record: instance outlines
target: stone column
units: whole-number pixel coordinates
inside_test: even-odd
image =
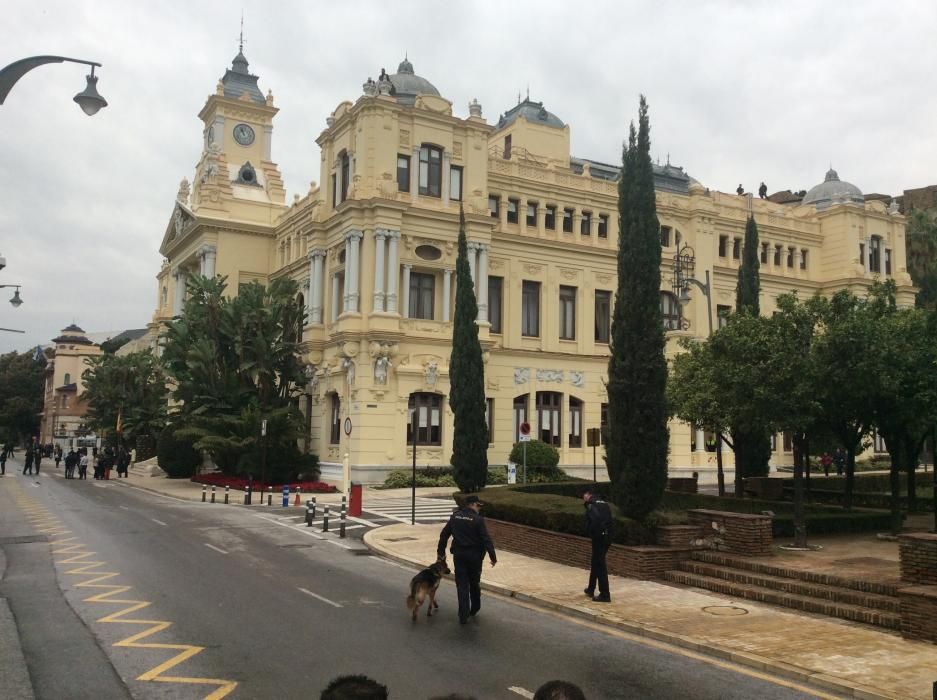
[[[389,313],[397,313],[398,309],[397,305],[398,293],[399,269],[398,253],[397,248],[400,235],[400,231],[386,231],[388,242],[388,258],[387,263],[388,273],[388,277],[386,285],[386,311]]]
[[[324,263],[326,251],[322,249],[313,249],[308,255],[310,262],[310,286],[308,292],[308,301],[310,316],[309,323],[314,324],[321,324],[323,321],[323,311],[322,306],[323,298],[323,283]]]
[[[349,272],[348,258],[346,256],[346,284],[349,290],[348,301],[349,299],[348,310],[354,312],[359,311],[359,287],[360,283],[359,279],[360,269],[360,245],[363,235],[361,231],[353,230],[347,234],[350,242],[351,260],[350,274]],[[349,273],[351,278],[350,286],[348,282]]]
[[[209,279],[213,279],[215,276],[215,268],[217,249],[215,245],[205,245],[200,249],[201,265],[201,274]]]
[[[547,212],[546,206],[543,202],[539,202],[537,209],[537,228],[538,236],[545,237],[545,220]]]
[[[479,259],[478,266],[478,282],[476,285],[476,293],[478,312],[478,320],[488,322],[488,252],[489,246],[486,244],[478,244]]]
[[[383,312],[385,308],[385,240],[387,235],[387,231],[383,229],[376,229],[374,232],[375,246],[375,269],[373,299],[373,310]]]
[[[593,211],[590,217],[590,234],[594,242],[598,241],[599,224],[600,220],[597,212]]]
[[[409,318],[410,276],[412,265],[408,264],[403,264],[403,278],[402,301],[401,316],[404,318]]]
[[[418,201],[419,193],[419,180],[420,158],[420,147],[415,145],[412,149],[411,165],[410,182],[411,200],[414,204]]]
[[[345,271],[343,280],[342,301],[342,312],[347,312],[349,309],[349,301],[351,277],[351,265],[352,259],[350,234],[346,234],[344,239],[345,241],[345,260],[344,265]]]
[[[528,233],[527,219],[528,203],[526,199],[522,199],[518,205],[518,216],[519,232],[523,235]]]
[[[452,269],[444,269],[443,272],[444,277],[443,282],[443,311],[442,318],[443,322],[448,322],[450,318],[451,280]]]
[[[696,428],[695,432],[696,438],[696,453],[705,453],[705,431],[701,428]]]
[[[572,217],[572,234],[579,236],[581,236],[582,210],[578,208],[575,208]]]
[[[271,154],[272,152],[272,141],[273,125],[265,125],[264,128],[263,156],[263,160],[268,161],[272,160]]]
[[[338,319],[339,313],[339,299],[340,293],[339,277],[337,273],[332,273],[332,283],[331,306],[331,320],[333,323]]]
[[[507,214],[508,198],[502,195],[499,201],[499,211],[500,225],[502,230],[505,230],[507,226]]]
[[[181,270],[177,269],[172,272],[175,281],[172,312],[173,317],[180,316],[182,313],[182,309],[184,292],[185,278],[185,273]]]
[[[468,260],[470,268],[470,275],[474,285],[477,287],[476,262],[477,250],[478,244],[471,241],[467,243],[467,248]]]
[[[448,151],[444,151],[442,157],[441,197],[444,208],[449,206],[450,182],[451,176],[450,172],[451,156]]]

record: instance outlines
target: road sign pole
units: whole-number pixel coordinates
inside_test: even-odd
[[[527,480],[527,444],[526,440],[523,444],[523,482],[526,486]]]
[[[594,466],[593,473],[593,479],[594,483],[597,483],[597,448],[594,442],[593,445],[593,468]]]

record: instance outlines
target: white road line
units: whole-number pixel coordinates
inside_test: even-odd
[[[207,547],[222,554],[228,554],[228,552],[213,545],[209,543],[204,543],[206,547]]]
[[[521,687],[516,686],[512,686],[507,689],[510,691],[525,698],[532,699],[534,698],[534,693],[525,689]]]
[[[271,523],[288,528],[297,532],[301,532],[316,539],[326,539],[313,532],[309,532],[313,528],[302,529],[280,521],[277,519],[257,514],[253,516],[259,518]]]
[[[337,608],[342,608],[343,606],[322,596],[308,590],[304,588],[298,588],[298,590],[310,596]]]
[[[151,518],[152,521],[162,526],[164,526],[168,527],[168,524],[162,521],[157,519]]]
[[[107,486],[99,483],[93,483],[92,486],[99,488],[107,488]]]
[[[130,510],[130,508],[126,506],[122,505],[120,505],[119,508],[126,510]]]

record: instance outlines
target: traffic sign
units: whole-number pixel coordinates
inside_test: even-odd
[[[344,431],[347,437],[351,435],[352,429],[352,421],[350,417],[346,417],[344,424]]]
[[[519,436],[519,442],[527,442],[531,441],[531,437],[532,436],[523,434]]]
[[[525,421],[521,423],[519,427],[519,431],[521,436],[529,436],[531,432],[531,427],[529,423]]]

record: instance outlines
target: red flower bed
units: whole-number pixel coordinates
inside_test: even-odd
[[[244,491],[248,484],[248,479],[241,477],[229,476],[218,473],[212,474],[200,475],[192,477],[191,481],[219,487],[228,486],[232,489]],[[263,491],[272,488],[276,493],[281,493],[284,485],[288,485],[292,495],[299,487],[303,493],[329,493],[337,491],[335,487],[319,481],[303,481],[301,482],[292,482],[288,484],[263,484]],[[260,480],[254,479],[253,486],[255,492],[261,487]]]

